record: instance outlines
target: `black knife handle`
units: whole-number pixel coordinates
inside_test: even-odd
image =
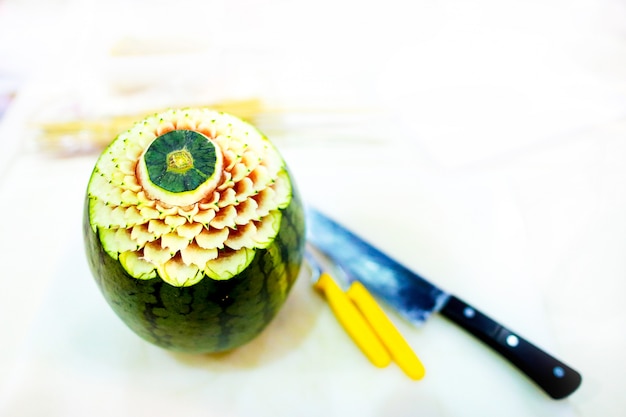
[[[441,311],[442,314],[491,347],[518,368],[547,393],[551,397],[555,399],[562,399],[574,392],[581,385],[582,377],[578,372],[505,327],[495,321],[455,296],[451,296]]]

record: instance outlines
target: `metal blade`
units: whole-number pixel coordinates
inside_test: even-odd
[[[449,294],[429,282],[379,250],[324,214],[311,207],[306,207],[307,235],[307,240],[340,266],[351,277],[361,282],[373,293],[379,297],[387,304],[396,309],[400,315],[416,325],[422,325],[432,313],[439,311],[449,298]]]

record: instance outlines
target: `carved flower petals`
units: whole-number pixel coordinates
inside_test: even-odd
[[[110,213],[110,217],[109,221],[111,226],[122,227],[126,227],[127,225],[127,221],[125,217],[126,208],[122,207],[115,207]]]
[[[144,248],[144,258],[155,265],[162,265],[174,256],[171,253],[162,249],[160,241],[154,241],[147,244]]]
[[[215,123],[211,123],[210,121],[202,121],[197,125],[196,130],[208,137],[211,138],[215,138],[216,134]]]
[[[159,220],[150,220],[148,223],[148,231],[158,236],[161,236],[168,233],[172,231],[172,228],[164,223],[163,221]]]
[[[200,234],[195,237],[195,240],[199,247],[206,249],[211,249],[216,248],[220,249],[224,247],[224,241],[228,238],[229,232],[229,228],[224,228],[222,229],[204,229]]]
[[[159,136],[164,135],[164,134],[169,132],[175,130],[175,126],[172,122],[167,120],[164,120],[157,126],[156,131],[156,135]]]
[[[216,126],[217,134],[214,140],[218,145],[225,155],[228,153],[229,159],[236,159],[236,152],[231,149],[231,141],[227,134],[230,132],[224,132],[220,125]]]
[[[225,136],[227,141],[223,148],[228,149],[233,152],[234,152],[238,159],[240,159],[244,152],[246,147],[245,143],[240,140],[236,140],[237,136],[236,132],[232,132],[232,128],[228,135]]]
[[[244,178],[245,178],[248,173],[248,169],[246,165],[242,163],[236,163],[233,167],[231,171],[232,175],[232,181],[236,183],[240,181]]]
[[[207,261],[218,258],[218,251],[216,248],[210,249],[206,249],[202,248],[195,244],[191,244],[181,250],[181,257],[183,261],[186,265],[195,265],[202,269],[206,267]]]
[[[277,207],[282,209],[287,207],[291,200],[291,191],[292,193],[290,182],[285,171],[281,171],[276,178],[275,186],[273,187],[276,192],[276,194],[274,198],[275,204]]]
[[[104,249],[121,264],[133,276],[139,279],[148,279],[159,275],[164,281],[177,286],[191,285],[207,275],[215,279],[226,279],[242,271],[254,259],[255,248],[267,248],[274,240],[280,228],[282,215],[281,210],[289,205],[292,195],[291,185],[283,160],[269,140],[253,127],[230,115],[206,109],[167,110],[148,117],[120,134],[103,153],[96,164],[88,189],[90,222],[94,231],[99,233]],[[137,176],[136,169],[147,149],[157,137],[176,129],[193,130],[211,138],[220,153],[220,176],[213,191],[197,201],[173,200],[168,205],[154,195],[144,190],[144,185]]]
[[[165,282],[178,287],[190,286],[200,281],[203,277],[203,273],[196,265],[187,265],[181,260],[177,258],[173,258],[168,261],[159,267],[158,268],[159,274]]]
[[[146,243],[154,241],[158,238],[155,234],[150,232],[146,224],[140,224],[142,225],[137,225],[132,228],[131,235],[131,239],[135,241],[136,243],[142,247],[146,245]]]
[[[256,228],[253,222],[249,222],[244,226],[242,226],[235,230],[230,229],[228,238],[225,242],[225,245],[231,248],[231,249],[238,250],[245,247],[249,248],[253,248],[256,246],[254,236],[256,232]]]
[[[186,238],[187,240],[191,240],[200,233],[203,229],[203,225],[200,223],[185,223],[176,229],[177,233],[182,237]]]
[[[250,135],[250,127],[237,123],[232,123],[229,135],[234,138],[237,138],[233,142],[237,142],[242,144],[243,148],[248,147],[247,140]]]
[[[220,196],[219,192],[215,191],[216,192],[213,192],[210,198],[206,198],[202,201],[198,203],[198,206],[200,210],[204,210],[212,208],[215,208],[217,203],[219,200]]]
[[[192,119],[189,117],[184,117],[182,118],[177,120],[175,124],[176,125],[176,129],[183,130],[195,130],[196,128],[196,122]]]
[[[94,173],[91,180],[91,186],[89,190],[89,196],[97,198],[103,200],[106,194],[110,188],[109,181],[103,174],[99,173]]]
[[[178,215],[169,215],[164,218],[164,223],[171,227],[173,229],[181,226],[187,223],[187,219]]]
[[[237,199],[236,193],[234,189],[232,188],[227,188],[221,193],[221,197],[218,206],[221,208],[229,206],[231,206],[236,203]]]
[[[128,174],[119,170],[112,172],[109,177],[110,184],[115,187],[119,187],[122,188],[124,184],[124,180]]]
[[[123,190],[117,187],[115,188],[109,188],[103,193],[101,195],[102,200],[108,203],[116,206],[121,205],[123,200],[122,196]]]
[[[210,222],[210,226],[216,228],[221,229],[225,227],[235,227],[235,221],[237,214],[237,210],[231,205],[223,208],[218,212],[216,214],[215,218]]]
[[[259,190],[264,188],[273,180],[270,176],[266,167],[259,165],[250,173],[248,177],[254,184],[256,189]]]
[[[178,210],[177,214],[185,218],[190,222],[191,222],[195,215],[198,214],[199,210],[200,210],[197,203],[189,207],[185,207],[185,208],[182,207],[178,208]]]
[[[146,124],[146,127],[142,130],[138,130],[135,137],[138,143],[142,149],[146,148],[153,142],[156,137],[156,122],[153,122],[154,126],[153,129],[149,127],[150,123]]]
[[[282,169],[283,169],[283,161],[279,158],[264,158],[261,163],[267,168],[268,172],[271,177],[275,177],[278,172]]]
[[[248,150],[242,155],[241,161],[244,163],[248,170],[253,171],[259,164],[259,158],[258,154],[252,151]]]
[[[135,161],[139,158],[143,151],[143,149],[139,144],[129,140],[125,140],[125,156],[128,160]]]
[[[225,148],[221,148],[223,149],[223,156],[224,168],[226,171],[230,171],[238,161],[238,159],[237,154],[233,151],[229,149]]]
[[[236,206],[237,213],[237,217],[235,219],[235,223],[239,225],[243,225],[248,223],[252,220],[258,218],[257,210],[258,206],[255,201],[251,199],[248,199],[243,201],[243,202]]]
[[[122,228],[116,229],[105,229],[101,230],[101,239],[105,242],[109,243],[108,247],[115,247],[118,253],[128,251],[133,251],[138,249],[138,244],[132,240],[130,231],[126,229]],[[115,240],[115,245],[110,244],[110,240]]]
[[[206,226],[207,225],[212,221],[216,214],[215,210],[211,209],[207,209],[209,210],[205,210],[201,211],[197,214],[193,218],[195,222],[198,222]]]
[[[146,221],[139,211],[135,206],[131,206],[125,209],[124,216],[126,220],[126,227],[132,227],[138,224],[142,224]]]
[[[267,215],[271,210],[275,208],[274,202],[274,198],[276,193],[272,188],[265,188],[257,194],[254,199],[258,205],[257,212],[262,217]]]
[[[204,272],[210,277],[217,280],[223,280],[231,278],[250,264],[254,258],[255,250],[245,248],[240,250],[229,253],[225,253],[216,259],[207,262],[206,268]]]
[[[130,160],[124,160],[117,163],[120,171],[125,175],[130,175],[134,174],[136,165],[136,161]]]
[[[113,160],[113,156],[108,153],[104,153],[98,164],[98,170],[108,178],[109,178],[112,173],[117,171],[116,163]]]
[[[121,205],[128,207],[129,206],[134,206],[138,205],[139,201],[136,192],[127,189],[122,192],[121,197]]]
[[[166,205],[166,204],[161,202],[157,202],[155,208],[159,211],[160,215],[160,218],[163,219],[167,217],[168,216],[176,215],[178,211],[178,208],[173,206]]]
[[[138,251],[128,251],[120,254],[119,257],[120,262],[125,269],[134,277],[138,279],[151,279],[156,277],[156,269],[154,265],[144,259],[142,253]]]
[[[91,210],[92,222],[97,225],[104,225],[111,226],[111,213],[114,207],[110,206],[106,204],[100,199],[92,199]]]
[[[149,207],[154,208],[156,207],[156,202],[148,197],[143,190],[142,190],[137,193],[137,197],[140,202],[140,205]]]
[[[233,186],[234,182],[232,180],[232,176],[231,172],[227,171],[225,171],[222,176],[222,182],[217,188],[218,191],[222,191],[228,188]]]
[[[161,237],[161,246],[164,250],[166,248],[170,250],[171,253],[175,253],[186,247],[189,243],[189,239],[186,238],[179,235],[175,232],[171,232],[166,234]]]
[[[128,175],[124,177],[124,188],[131,191],[137,193],[142,190],[142,186],[138,184],[136,176],[134,174],[132,175]]]
[[[139,210],[140,214],[142,215],[145,220],[154,220],[159,218],[160,214],[157,210],[151,207],[147,206],[142,206]]]
[[[102,243],[105,250],[109,255],[115,259],[118,259],[119,252],[118,251],[116,245],[117,244],[115,236],[117,229],[99,229],[99,237]]]
[[[246,199],[250,196],[254,194],[255,190],[252,180],[246,177],[244,178],[236,184],[234,189],[236,193],[236,198],[238,201],[242,201]]]
[[[278,232],[280,227],[280,223],[282,215],[279,210],[274,210],[264,217],[258,222],[256,222],[256,234],[254,238],[258,248],[267,248],[273,241],[274,237]]]

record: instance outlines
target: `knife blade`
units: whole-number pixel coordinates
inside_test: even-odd
[[[499,323],[460,298],[438,287],[400,263],[323,213],[312,207],[306,207],[307,239],[310,243],[343,268],[352,278],[361,282],[369,290],[398,311],[401,315],[414,324],[421,325],[434,313],[439,313],[476,337],[516,367],[540,388],[553,399],[561,399],[570,395],[580,386],[582,379],[580,373],[532,343],[517,333]]]

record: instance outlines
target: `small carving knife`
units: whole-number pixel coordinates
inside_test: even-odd
[[[399,263],[327,216],[311,207],[306,207],[307,241],[338,264],[353,278],[361,282],[372,292],[398,311],[401,315],[414,324],[423,324],[432,313],[440,313],[457,324],[493,349],[509,361],[554,399],[566,398],[581,385],[582,377],[578,372],[459,298],[439,288]]]

